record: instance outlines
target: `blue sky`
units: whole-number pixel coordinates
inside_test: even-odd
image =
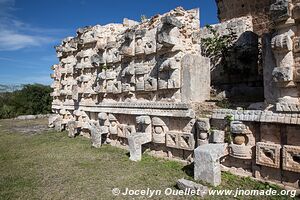
[[[0,0],[0,84],[20,84],[35,83],[50,84],[51,80],[49,74],[51,73],[50,66],[58,62],[53,46],[59,44],[62,39],[68,36],[74,36],[77,28],[90,25],[113,23],[122,23],[124,17],[135,20],[140,21],[141,14],[150,17],[158,13],[164,13],[179,6],[189,9],[199,7],[201,15],[201,25],[212,24],[217,23],[217,9],[215,4],[215,0],[118,0],[16,0]]]

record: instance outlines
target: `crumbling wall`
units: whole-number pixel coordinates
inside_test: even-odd
[[[91,138],[93,147],[100,147],[103,142],[119,145],[129,145],[132,160],[139,160],[141,155],[141,144],[152,143],[165,147],[170,156],[175,155],[172,151],[192,151],[194,147],[193,126],[195,121],[193,112],[190,108],[190,104],[197,102],[202,102],[209,98],[210,92],[210,82],[209,59],[200,56],[200,43],[193,38],[194,33],[200,29],[198,8],[186,11],[180,7],[167,13],[162,15],[157,15],[140,23],[125,19],[123,24],[110,24],[102,26],[98,25],[77,29],[77,37],[69,37],[63,40],[61,45],[56,47],[57,55],[60,62],[52,67],[55,73],[50,76],[54,79],[52,86],[54,90],[52,109],[58,118],[50,120],[59,130],[68,129],[70,138],[80,134]]]
[[[269,13],[270,5],[276,1],[274,0],[253,0],[249,1],[245,0],[216,0],[216,1],[218,8],[218,13],[219,19],[223,22],[233,19],[233,18],[237,18],[245,16],[252,16],[253,20],[253,29],[256,34],[261,35],[264,33],[268,33],[269,32],[270,18]]]
[[[266,102],[272,104],[277,103],[276,111],[295,112],[299,111],[296,108],[300,102],[298,72],[299,48],[299,21],[300,17],[299,6],[299,1],[278,0],[270,7],[273,25],[272,28],[276,31],[272,34],[266,35],[264,38],[264,68],[265,90]]]
[[[299,187],[300,158],[299,139],[300,111],[299,94],[299,38],[300,0],[278,0],[268,7],[270,1],[259,1],[245,2],[244,7],[250,9],[250,16],[232,19],[234,8],[222,18],[231,20],[213,26],[221,36],[233,31],[237,37],[225,58],[233,70],[229,72],[221,62],[216,62],[211,65],[208,58],[201,56],[201,39],[211,37],[207,28],[199,29],[199,9],[187,10],[177,8],[163,15],[157,15],[140,23],[126,19],[122,24],[110,24],[103,26],[84,27],[77,30],[77,36],[64,39],[61,44],[55,48],[60,62],[51,68],[55,71],[51,76],[54,80],[52,86],[54,90],[52,108],[55,114],[48,122],[58,130],[67,130],[70,137],[81,135],[91,138],[92,146],[98,148],[104,143],[129,147],[130,159],[135,161],[140,160],[144,148],[148,148],[154,154],[191,161],[196,158],[196,178],[217,180],[212,183],[220,184],[220,173],[219,157],[225,169],[290,186]],[[255,90],[262,89],[263,82],[266,107],[253,106],[258,110],[230,109],[220,109],[213,112],[212,116],[204,115],[200,118],[195,116],[192,105],[209,99],[211,78],[213,85],[223,86],[240,87],[249,94],[251,86]],[[262,8],[270,11],[269,18],[275,31],[262,35],[262,54],[258,51],[260,44],[258,34],[268,31],[263,28],[258,32],[259,23],[254,21],[261,15],[252,13],[262,13]],[[242,2],[221,0],[217,2],[226,4],[226,9],[238,7]],[[209,170],[209,178],[203,170],[203,166],[209,168],[215,166],[214,170]],[[197,156],[193,157],[193,151],[198,146]],[[235,17],[247,12],[236,12]],[[211,163],[200,163],[204,160],[211,160]],[[262,66],[258,58],[262,55]],[[252,83],[248,88],[242,85]],[[243,72],[246,68],[248,73]]]
[[[276,183],[283,186],[291,186],[299,189],[300,177],[300,158],[299,138],[300,112],[300,99],[298,74],[299,50],[299,38],[300,0],[250,1],[229,1],[218,1],[220,10],[220,17],[224,21],[221,25],[237,19],[233,19],[229,21],[224,20],[247,15],[252,16],[253,27],[253,31],[258,34],[265,33],[261,35],[261,49],[264,90],[265,106],[254,105],[252,110],[246,110],[241,108],[233,109],[221,109],[215,110],[211,117],[210,121],[199,119],[198,124],[209,124],[209,127],[213,127],[211,131],[207,131],[200,127],[197,133],[197,145],[201,146],[208,143],[228,143],[228,149],[221,161],[224,170],[228,170],[234,173],[241,174]],[[268,23],[269,28],[256,31],[260,24],[254,21],[256,18],[261,16],[261,19],[267,19],[260,15],[262,14],[269,19],[262,23]],[[244,9],[239,9],[241,5]]]
[[[247,175],[268,181],[299,188],[300,173],[300,164],[299,157],[300,149],[299,147],[300,143],[298,133],[299,133],[300,115],[296,113],[277,112],[268,110],[264,111],[260,110],[244,110],[240,109],[236,110],[226,109],[216,110],[212,116],[210,127],[211,126],[218,130],[226,131],[227,143],[229,143],[228,156],[224,157],[222,163],[228,170],[234,173]],[[228,121],[229,117],[232,119]]]
[[[211,25],[211,28],[216,31],[219,37],[232,35],[234,37],[226,49],[226,52],[222,52],[222,55],[215,57],[215,54],[211,55],[206,55],[206,48],[205,43],[201,43],[203,56],[210,56],[212,60],[211,65],[211,79],[212,85],[218,92],[225,91],[227,97],[231,98],[242,99],[246,97],[250,97],[263,100],[263,83],[262,70],[259,63],[259,36],[253,32],[252,16],[237,18],[217,24]],[[207,26],[201,29],[200,34],[201,40],[214,37],[210,30]]]

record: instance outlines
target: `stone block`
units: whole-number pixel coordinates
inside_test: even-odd
[[[235,134],[246,133],[248,129],[247,126],[240,121],[232,121],[230,125],[230,129],[231,133]]]
[[[198,118],[196,122],[197,131],[198,130],[202,132],[203,131],[209,131],[210,129],[210,119],[208,118]]]
[[[205,139],[207,140],[198,139],[197,142],[197,146],[206,145],[204,144],[209,144],[209,140]]]
[[[273,76],[273,80],[276,82],[285,82],[292,81],[293,79],[293,68],[289,67],[277,67],[275,68],[274,69],[272,75]]]
[[[229,155],[236,158],[243,159],[251,159],[252,157],[252,151],[251,146],[248,146],[244,144],[238,145],[240,144],[230,144],[229,147]]]
[[[75,137],[75,136],[77,133],[76,121],[69,121],[67,125],[68,129],[68,137],[72,138]]]
[[[212,138],[212,142],[215,143],[224,143],[225,136],[225,132],[220,130],[212,130],[211,132]]]
[[[194,151],[194,179],[196,180],[200,180],[208,183],[214,186],[217,186],[221,184],[221,180],[220,157],[221,157],[225,155],[225,150],[227,146],[226,144],[206,144],[208,145],[204,145],[197,147]]]
[[[190,133],[179,133],[178,136],[178,148],[181,149],[190,150],[194,150],[195,146],[195,142],[194,135]]]
[[[147,133],[144,133],[139,132],[132,134],[129,136],[128,137],[128,142],[130,154],[130,158],[129,159],[133,161],[140,161],[142,157],[142,145],[147,143],[151,142],[152,139],[151,134]]]
[[[183,58],[181,62],[181,66],[183,70],[182,83],[182,97],[183,101],[187,103],[192,102],[202,102],[210,98],[210,63],[209,59],[208,59],[204,57],[191,55],[187,54]],[[201,85],[201,87],[198,86]]]
[[[189,193],[192,193],[192,191],[198,196],[203,197],[207,195],[208,193],[209,188],[207,187],[189,180],[183,178],[178,180],[177,180],[176,184],[177,186],[180,190],[189,191]]]
[[[300,3],[296,3],[293,8],[292,11],[292,17],[295,19],[300,19]]]
[[[178,139],[179,141],[178,137],[178,133],[176,132],[167,132],[166,135],[166,146],[169,147],[174,148],[178,148]]]
[[[272,20],[276,21],[277,22],[284,21],[282,20],[287,20],[289,17],[289,1],[287,0],[276,0],[276,2],[271,5],[270,8],[270,12]]]
[[[189,133],[179,132],[167,132],[166,135],[166,146],[168,147],[180,149],[189,150],[194,150],[195,146],[195,140],[193,134]]]
[[[290,34],[293,34],[289,32],[285,33],[276,35],[272,38],[272,49],[277,53],[286,53],[292,50],[293,48],[293,41]],[[287,58],[289,58],[288,56]]]
[[[100,127],[97,127],[97,125],[92,123],[91,122],[90,129],[91,137],[92,147],[99,148],[101,147],[102,143],[102,133]]]
[[[127,27],[131,27],[135,26],[139,24],[139,22],[125,18],[123,20],[123,25]]]
[[[256,142],[256,164],[274,168],[280,168],[280,153],[281,145],[277,144],[267,143],[262,142],[258,142],[257,144]]]
[[[123,137],[127,138],[131,135],[135,134],[136,132],[135,126],[133,125],[123,125],[123,129],[122,132],[119,124],[120,131],[118,131],[118,137]]]
[[[182,27],[182,23],[176,18],[171,16],[166,16],[161,19],[162,23],[167,25],[168,26],[181,28]]]
[[[169,130],[165,123],[162,119],[157,117],[153,117],[152,119],[152,123],[153,129],[152,134],[153,142],[156,143],[162,144],[166,143],[166,134]]]
[[[261,141],[264,142],[270,142],[278,144],[282,143],[281,142],[280,126],[276,124],[264,123],[262,123],[260,127]]]
[[[300,147],[298,146],[284,145],[283,147],[282,160],[283,158],[282,166],[284,170],[296,172],[300,173]]]

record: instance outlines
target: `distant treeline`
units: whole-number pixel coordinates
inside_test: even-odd
[[[50,95],[52,91],[51,87],[39,84],[27,84],[29,85],[24,85],[22,89],[12,92],[6,92],[0,93],[0,119],[7,118],[12,118],[21,115],[27,115],[46,114],[51,112],[51,103],[52,99]]]

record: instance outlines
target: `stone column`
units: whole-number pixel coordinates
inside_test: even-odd
[[[210,63],[209,58],[204,57],[195,55],[188,54],[183,57],[182,62],[182,98],[183,102],[187,103],[198,102],[203,102],[208,99],[210,98]]]

